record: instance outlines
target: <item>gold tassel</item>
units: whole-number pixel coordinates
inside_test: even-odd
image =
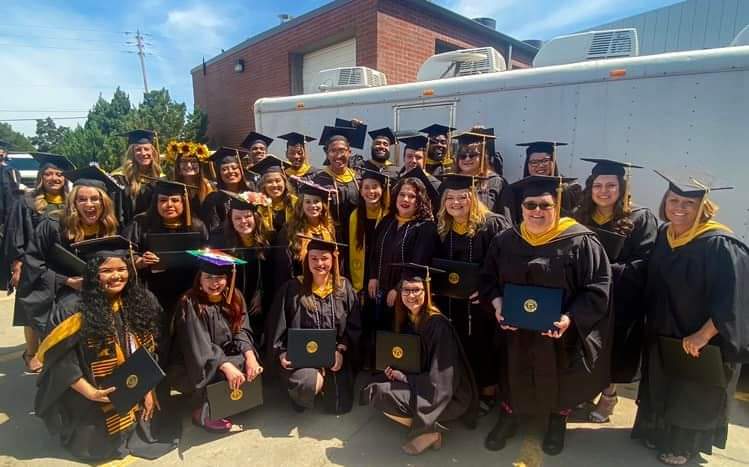
[[[230,282],[229,290],[227,298],[227,304],[231,304],[233,297],[235,287],[236,279],[236,264],[232,264],[232,276]]]
[[[561,215],[562,194],[563,192],[562,177],[558,175],[559,183],[557,188],[556,199],[556,204],[555,209],[556,213],[555,228],[558,227],[560,221]]]
[[[185,185],[184,189],[184,193],[185,207],[184,206],[186,224],[188,227],[192,225],[191,218],[191,209],[188,189],[186,185]]]
[[[135,263],[134,255],[134,251],[132,245],[132,243],[130,243],[128,248],[129,250],[129,255],[131,263],[135,276],[135,278],[136,282],[138,278],[138,274],[137,269]]]

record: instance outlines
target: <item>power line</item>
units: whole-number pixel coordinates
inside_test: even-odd
[[[47,112],[52,113],[71,113],[88,112],[88,109],[80,110],[37,110],[15,109],[0,109],[0,112],[26,113],[43,113]]]
[[[101,29],[73,28],[57,27],[49,26],[45,26],[22,24],[12,24],[4,23],[0,24],[0,28],[9,28],[32,29],[40,29],[61,30],[81,32],[95,32],[111,34],[124,34],[126,31],[109,31]]]
[[[95,42],[100,43],[115,44],[120,45],[115,39],[94,39],[74,37],[58,37],[42,36],[32,35],[14,34],[0,33],[0,38],[9,38],[7,37],[29,39],[52,40],[74,41],[85,42]]]
[[[79,48],[73,48],[52,46],[34,45],[21,44],[7,43],[0,43],[0,45],[4,46],[19,47],[34,48],[45,49],[68,50],[76,51],[97,52],[111,53],[113,52],[126,53],[129,51],[121,50],[93,49]]]
[[[0,119],[0,122],[13,122],[32,121],[43,120],[47,118],[50,118],[54,120],[76,120],[87,119],[89,116],[71,117],[57,117],[47,116],[43,118],[30,118],[8,119]]]

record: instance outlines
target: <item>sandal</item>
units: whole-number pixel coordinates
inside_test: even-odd
[[[437,450],[441,449],[443,440],[442,433],[436,432],[437,437],[431,442],[421,447],[417,447],[414,442],[418,437],[411,440],[402,446],[402,450],[407,454],[413,456],[419,455],[430,448]]]
[[[614,409],[618,402],[618,398],[615,394],[608,396],[602,393],[594,409],[589,413],[589,421],[595,423],[606,423],[610,421],[610,417],[613,413]]]
[[[40,364],[37,368],[33,368],[29,365],[34,358],[34,356],[30,356],[27,351],[24,351],[22,355],[22,359],[24,363],[24,373],[26,374],[33,375],[41,373],[43,366]]]
[[[679,455],[672,453],[659,453],[658,459],[663,463],[669,465],[683,465],[689,462],[691,458],[691,454]]]

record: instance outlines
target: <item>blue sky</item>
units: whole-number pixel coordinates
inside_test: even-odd
[[[192,105],[192,86],[189,70],[200,63],[203,56],[208,59],[250,37],[278,24],[278,14],[285,13],[297,16],[325,4],[328,0],[223,0],[219,2],[204,0],[137,0],[131,1],[67,0],[63,2],[48,0],[3,0],[3,16],[0,20],[0,120],[83,116],[100,95],[109,98],[119,84],[135,103],[141,99],[143,86],[138,59],[134,46],[126,44],[134,40],[131,33],[139,29],[148,34],[146,64],[150,89],[168,88],[174,98]],[[470,17],[487,16],[496,18],[498,30],[520,39],[547,39],[557,35],[580,30],[676,2],[669,0],[434,0],[439,4]],[[34,121],[8,122],[17,130],[32,137],[35,131]],[[73,126],[83,120],[59,119],[58,124]]]

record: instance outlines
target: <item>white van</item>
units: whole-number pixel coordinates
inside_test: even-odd
[[[25,153],[9,153],[7,157],[8,160],[8,164],[20,172],[21,180],[19,181],[23,190],[33,188],[36,182],[39,165],[37,161],[33,158],[31,154]]]

